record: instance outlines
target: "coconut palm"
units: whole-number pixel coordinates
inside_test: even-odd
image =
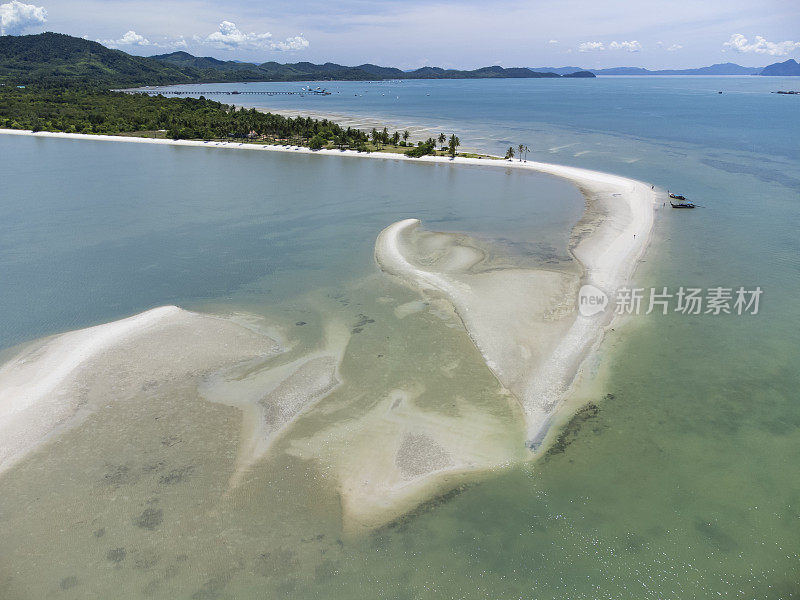
[[[452,158],[454,158],[456,153],[456,148],[460,145],[460,141],[458,137],[452,134],[449,141],[449,152]]]

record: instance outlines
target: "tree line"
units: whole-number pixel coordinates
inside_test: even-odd
[[[380,150],[387,146],[408,147],[407,155],[414,157],[445,151],[454,157],[460,141],[453,133],[445,149],[438,150],[433,138],[413,144],[409,142],[410,133],[375,129],[369,133],[350,127],[343,127],[329,120],[300,117],[289,117],[225,104],[205,98],[167,98],[160,95],[114,92],[91,87],[30,87],[0,86],[0,127],[73,133],[114,135],[153,132],[174,139],[198,139],[202,140],[237,139],[308,146],[313,149],[334,148],[362,151]],[[440,133],[439,142],[443,147],[448,138]]]

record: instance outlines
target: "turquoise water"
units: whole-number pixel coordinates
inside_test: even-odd
[[[555,178],[460,167],[421,165],[409,173],[407,166],[390,161],[369,161],[204,149],[4,137],[0,141],[7,174],[0,214],[0,276],[5,284],[0,289],[0,349],[43,335],[101,323],[163,304],[194,304],[235,298],[240,302],[278,303],[319,288],[335,286],[374,271],[373,248],[376,234],[394,221],[414,215],[433,227],[487,235],[529,254],[565,254],[569,229],[583,211],[583,199],[572,186]]]
[[[485,150],[505,151],[508,142],[525,143],[537,153],[548,148],[542,138],[555,128],[564,128],[577,135],[595,133],[629,136],[636,139],[686,143],[797,159],[800,152],[797,141],[798,125],[796,99],[768,93],[775,90],[797,89],[796,77],[601,77],[589,80],[452,80],[381,82],[269,83],[187,85],[155,89],[197,90],[298,91],[307,85],[321,85],[331,92],[331,96],[312,96],[208,95],[212,99],[227,103],[276,109],[301,109],[313,112],[341,113],[382,119],[396,124],[417,123],[459,133],[463,144]],[[558,138],[559,145],[573,140]]]
[[[338,540],[335,496],[270,494],[268,482],[281,481],[281,464],[263,474],[264,507],[213,514],[196,501],[204,526],[175,553],[147,560],[167,539],[133,540],[139,551],[118,569],[106,566],[105,549],[84,555],[74,549],[75,530],[90,539],[95,520],[113,521],[114,508],[61,509],[63,550],[37,551],[58,566],[49,585],[36,586],[26,580],[38,565],[36,544],[0,562],[0,580],[15,597],[38,597],[32,590],[48,589],[56,597],[88,597],[123,581],[130,596],[168,597],[169,581],[181,581],[171,597],[389,598],[761,598],[773,600],[800,597],[800,323],[796,306],[800,293],[800,121],[795,98],[768,94],[773,89],[793,89],[788,79],[752,78],[606,78],[588,81],[333,83],[328,97],[268,101],[270,107],[377,116],[391,122],[458,132],[464,145],[494,152],[522,142],[534,149],[529,158],[593,168],[636,177],[688,195],[701,206],[696,211],[659,210],[653,244],[634,279],[641,287],[761,287],[764,291],[758,316],[639,316],[608,336],[596,387],[581,393],[597,407],[579,413],[544,460],[492,473],[391,527],[357,539]],[[503,172],[337,159],[1,137],[5,168],[16,175],[1,205],[2,286],[2,346],[49,333],[105,321],[171,301],[188,307],[222,303],[291,302],[298,294],[361,276],[372,268],[371,235],[396,218],[419,215],[441,228],[505,239],[509,249],[542,260],[563,254],[568,229],[581,212],[581,200],[564,184]],[[557,211],[537,204],[534,216],[523,199],[541,194],[565,199]],[[14,531],[17,503],[6,498],[0,509],[3,531]],[[215,412],[221,438],[236,428]],[[286,520],[272,547],[275,510]],[[58,582],[74,575],[80,584],[63,591]],[[291,90],[302,84],[258,84]],[[29,483],[28,496],[44,494]]]

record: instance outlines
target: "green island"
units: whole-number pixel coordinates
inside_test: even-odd
[[[327,149],[398,153],[414,157],[437,155],[480,157],[485,155],[456,152],[461,140],[454,134],[412,142],[408,131],[373,130],[369,132],[342,126],[327,119],[285,116],[222,103],[202,97],[169,98],[154,94],[114,91],[115,87],[210,81],[244,81],[252,79],[241,70],[241,64],[199,59],[189,64],[177,65],[157,59],[133,56],[90,41],[61,34],[47,33],[30,36],[0,36],[0,128],[85,134],[148,137],[181,140],[227,141],[236,140],[259,144],[304,146],[314,150]],[[259,80],[270,80],[262,72]]]

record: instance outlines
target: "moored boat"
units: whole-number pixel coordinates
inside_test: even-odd
[[[685,202],[677,203],[670,202],[672,208],[695,208],[694,204],[690,202]]]

